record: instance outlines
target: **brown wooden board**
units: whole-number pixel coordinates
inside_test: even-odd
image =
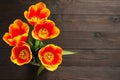
[[[71,50],[76,52],[78,53],[74,55],[64,56],[63,57],[63,61],[61,65],[62,66],[69,66],[67,67],[72,66],[89,66],[94,67],[92,66],[96,66],[100,67],[98,66],[110,67],[108,66],[113,67],[120,67],[120,59],[119,61],[120,57],[120,53],[119,55],[120,50]],[[2,67],[13,64],[10,60],[11,50],[12,49],[2,49],[0,53],[0,56],[3,58],[0,58],[1,64],[0,62],[1,67]]]
[[[118,67],[81,67],[71,66],[69,67],[58,67],[60,68],[55,71],[56,72],[51,72],[44,70],[40,76],[39,75],[38,80],[42,80],[40,79],[45,80],[119,80],[120,68]],[[29,66],[25,66],[20,68],[16,67],[11,68],[10,66],[9,69],[9,70],[6,74],[6,70],[8,70],[8,67],[1,67],[0,69],[4,70],[0,72],[2,72],[1,76],[0,74],[1,80],[22,80],[20,79],[25,80],[31,80],[36,79],[36,75],[37,67],[30,65]]]
[[[61,30],[61,34],[56,38],[51,40],[47,40],[43,42],[46,43],[53,43],[60,46],[64,49],[66,49],[78,52],[75,55],[63,56],[63,62],[55,72],[49,72],[45,70],[42,73],[38,78],[40,78],[38,80],[120,80],[120,27],[120,0],[0,0],[0,80],[37,80],[36,76],[37,68],[39,67],[31,65],[30,64],[22,66],[18,66],[13,63],[10,61],[11,49],[12,47],[8,46],[2,39],[3,33],[8,32],[8,28],[11,23],[16,19],[20,19],[26,22],[27,22],[25,18],[24,17],[23,12],[28,9],[29,6],[38,2],[42,1],[46,3],[47,7],[51,10],[51,14],[49,18],[53,20],[60,29]]]

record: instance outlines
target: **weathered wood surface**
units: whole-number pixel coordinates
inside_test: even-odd
[[[118,67],[114,68],[116,67],[81,67],[73,66],[67,67],[61,66],[63,67],[59,67],[59,69],[57,71],[53,72],[43,71],[43,75],[42,73],[39,77],[38,76],[39,80],[52,80],[50,79],[55,80],[119,80],[120,68]],[[32,80],[36,79],[36,78],[35,74],[36,75],[35,71],[37,71],[37,67],[34,67],[30,65],[28,66],[22,67],[20,68],[16,67],[12,68],[13,66],[8,69],[11,69],[15,71],[11,71],[11,70],[6,73],[6,75],[2,74],[1,75],[1,80],[26,80],[26,79],[28,80]],[[5,69],[7,68],[3,68],[1,67],[0,69]]]
[[[47,0],[43,0],[43,2],[46,2],[48,6],[49,7],[50,7],[53,14],[103,14],[116,15],[114,14],[118,15],[120,14],[119,9],[120,11],[120,1],[118,0],[89,0],[91,1],[85,0],[50,0],[52,1]],[[12,4],[9,4],[9,0],[6,4],[6,1],[3,1],[4,4],[1,3],[1,5],[2,7],[5,3],[6,5],[6,7],[3,7],[1,8],[5,10],[3,10],[4,12],[7,7],[8,11],[15,10],[14,7],[15,5],[18,9],[19,10],[23,10],[20,8],[23,8],[28,9],[24,7],[26,7],[26,5],[28,5],[33,4],[39,1],[37,0],[33,0],[35,1],[29,0],[31,1],[27,0],[26,1],[22,0],[21,1],[19,0],[15,2],[14,1],[16,0],[12,0],[10,3]],[[14,12],[10,12],[10,14],[12,13]],[[10,6],[13,8],[8,7]],[[21,5],[18,5],[19,4]]]
[[[78,52],[78,54],[66,56],[63,57],[63,62],[59,68],[54,72],[43,71],[43,74],[39,76],[39,80],[120,80],[120,27],[120,0],[1,0],[0,3],[0,38],[2,38],[3,34],[8,31],[8,27],[16,18],[20,18],[24,21],[26,21],[23,15],[23,12],[31,5],[36,3],[37,2],[42,1],[46,3],[48,7],[51,11],[51,15],[49,18],[56,22],[56,25],[61,29],[61,33],[59,37],[55,39],[45,41],[48,43],[54,43],[66,49]],[[11,50],[9,46],[1,39],[0,40],[0,72],[0,80],[36,80],[36,72],[38,67],[33,66],[29,64],[30,65],[26,65],[19,67],[10,62],[10,58],[9,60]]]
[[[63,61],[62,66],[68,66],[66,67],[73,66],[87,66],[92,67],[96,66],[101,67],[99,66],[103,67],[101,66],[108,67],[118,67],[120,66],[119,62],[120,64],[120,59],[119,61],[120,57],[120,50],[93,50],[89,49],[91,50],[72,50],[78,52],[78,54],[66,56],[63,56]],[[0,65],[4,67],[4,66],[9,67],[6,65],[11,65],[11,64],[13,65],[13,63],[11,63],[11,62],[9,58],[11,54],[11,49],[2,49],[0,53],[0,57],[1,56],[4,58],[0,58],[1,63],[0,64]]]

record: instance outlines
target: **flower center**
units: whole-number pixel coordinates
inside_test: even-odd
[[[27,57],[28,59],[28,51],[26,50],[21,50],[19,56],[19,58],[25,60]]]
[[[51,52],[46,52],[44,55],[44,59],[48,62],[49,62],[53,61],[54,57],[54,54]]]
[[[33,17],[31,20],[35,22],[38,22],[39,20],[39,18],[37,17]]]
[[[45,28],[41,28],[38,33],[38,36],[44,38],[46,38],[48,35],[48,30]]]

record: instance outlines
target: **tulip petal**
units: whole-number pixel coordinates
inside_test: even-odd
[[[58,65],[52,65],[50,66],[45,66],[46,69],[50,71],[55,71],[58,67]]]

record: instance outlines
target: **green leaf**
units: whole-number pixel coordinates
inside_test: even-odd
[[[33,46],[33,44],[31,40],[30,39],[27,41],[30,46]]]
[[[35,48],[39,47],[41,42],[40,40],[36,40],[35,43]]]
[[[38,70],[37,75],[38,75],[45,69],[43,65],[41,64]]]
[[[32,56],[32,61],[29,63],[33,64],[36,64],[36,60],[34,56]]]
[[[30,34],[28,37],[27,43],[28,41],[28,44],[32,47],[34,44],[34,40]]]
[[[67,55],[76,54],[76,52],[67,50],[63,50],[62,56],[63,55]]]
[[[36,51],[43,47],[43,45],[44,45],[42,41],[38,40],[36,40],[35,43],[35,51]]]

